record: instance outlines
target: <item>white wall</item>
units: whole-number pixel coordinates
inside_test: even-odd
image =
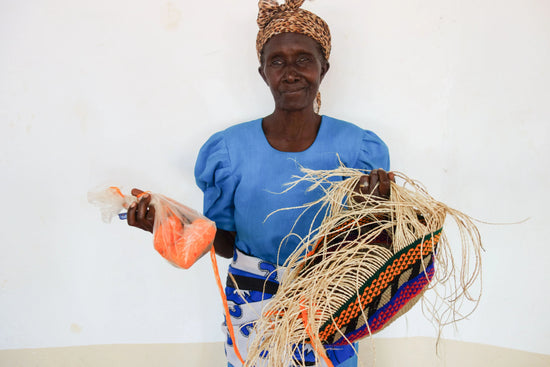
[[[210,134],[229,125],[267,114],[273,109],[269,92],[258,76],[254,45],[256,32],[256,1],[91,1],[1,1],[0,7],[0,189],[3,194],[0,217],[0,349],[98,344],[210,342],[220,340],[221,305],[207,257],[187,272],[171,267],[153,251],[150,235],[129,228],[122,222],[104,225],[97,210],[85,201],[89,188],[102,183],[145,188],[172,196],[196,208],[201,208],[200,191],[194,186],[193,167],[198,148]],[[491,226],[480,224],[485,244],[483,298],[474,316],[443,333],[448,338],[550,354],[550,320],[547,316],[549,274],[545,269],[550,260],[548,214],[550,94],[550,2],[542,0],[453,0],[395,1],[319,0],[305,5],[326,19],[333,33],[332,67],[322,87],[323,113],[352,121],[376,132],[389,144],[394,168],[422,181],[435,197],[480,219],[492,222],[514,222],[530,217],[524,224]],[[382,336],[435,336],[435,332],[417,308],[389,328]]]

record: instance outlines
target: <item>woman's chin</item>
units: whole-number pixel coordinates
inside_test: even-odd
[[[288,112],[295,112],[307,110],[313,110],[313,101],[308,100],[304,99],[295,99],[287,98],[284,100],[276,103],[276,109]]]

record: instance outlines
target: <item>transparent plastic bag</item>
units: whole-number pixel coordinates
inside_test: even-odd
[[[136,197],[129,195],[124,195],[118,187],[113,186],[105,188],[97,188],[88,192],[87,198],[89,203],[98,207],[101,213],[102,219],[105,223],[110,223],[113,217],[129,207],[132,203],[137,201]]]
[[[174,200],[159,194],[149,193],[151,197],[150,205],[155,208],[155,215],[153,233],[155,250],[167,260],[175,266],[187,269],[211,249],[216,232],[216,228],[214,223],[196,211]],[[116,187],[95,190],[88,193],[88,202],[99,207],[104,221],[109,223],[113,217],[121,212],[139,199],[130,195],[125,195]]]

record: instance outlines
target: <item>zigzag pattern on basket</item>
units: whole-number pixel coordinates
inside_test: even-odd
[[[345,345],[379,331],[390,324],[394,320],[413,306],[423,293],[425,286],[430,282],[433,277],[434,271],[433,258],[425,272],[421,272],[418,276],[399,287],[399,289],[391,301],[375,311],[374,315],[369,318],[368,327],[365,323],[355,331],[345,337],[342,337],[333,344],[334,346]],[[407,305],[406,309],[403,308]]]
[[[412,280],[416,278],[433,263],[433,255],[441,234],[441,229],[435,232],[417,240],[397,253],[387,261],[385,265],[378,271],[360,288],[356,294],[340,307],[333,317],[320,328],[319,337],[324,344],[333,344],[349,334],[353,333],[360,328],[365,327],[366,319],[370,319],[381,307],[395,300],[395,306],[400,307],[392,313],[394,315],[410,300],[422,291],[422,287],[417,290],[416,294],[412,295],[397,302],[396,295],[402,287]],[[388,313],[384,323],[376,327],[378,331],[393,317]]]

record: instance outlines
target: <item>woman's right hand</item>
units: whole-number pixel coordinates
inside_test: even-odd
[[[137,202],[132,203],[129,207],[127,213],[127,221],[128,225],[140,228],[146,231],[153,232],[154,224],[155,210],[154,206],[150,205],[151,199],[151,194],[135,188],[130,193],[138,198]],[[228,259],[232,257],[235,244],[236,233],[219,229],[218,229],[215,236],[214,245],[217,254]]]
[[[155,212],[155,208],[150,204],[151,199],[151,195],[148,193],[144,193],[144,191],[134,188],[131,192],[134,196],[138,197],[138,200],[130,205],[128,209],[127,216],[127,221],[128,225],[136,227],[152,233],[153,233]]]

